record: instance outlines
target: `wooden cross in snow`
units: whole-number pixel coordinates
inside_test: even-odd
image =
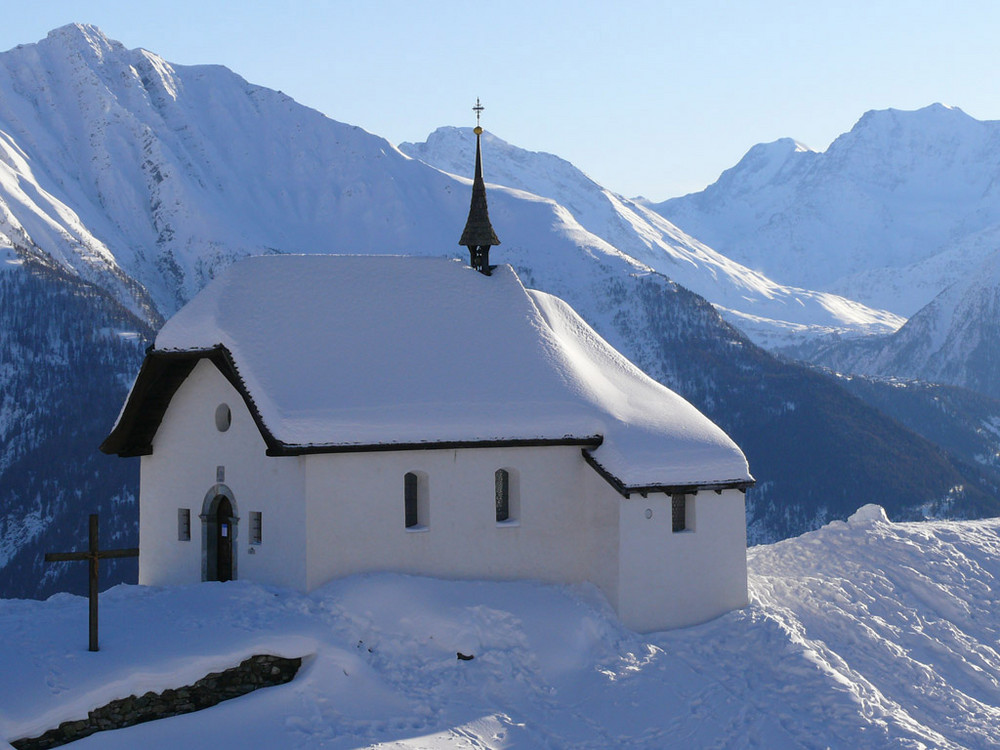
[[[138,548],[132,548],[112,550],[100,550],[98,538],[98,514],[90,514],[89,519],[89,550],[82,552],[54,553],[47,553],[44,558],[46,562],[75,561],[85,560],[89,562],[89,650],[95,652],[99,650],[98,638],[98,564],[100,559],[132,557],[138,556],[139,552]]]

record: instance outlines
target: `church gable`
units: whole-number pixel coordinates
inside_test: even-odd
[[[243,396],[211,357],[202,357],[196,361],[189,374],[175,391],[152,440],[150,455],[159,455],[169,443],[169,450],[200,450],[207,455],[217,455],[219,464],[250,453],[258,457],[264,453],[266,444]]]
[[[228,580],[243,577],[271,584],[304,588],[306,580],[303,554],[305,531],[304,476],[300,459],[267,459],[264,441],[240,393],[208,357],[199,359],[184,382],[177,388],[153,439],[152,452],[142,457],[140,488],[140,583],[157,585]]]
[[[121,413],[112,431],[100,447],[103,452],[128,457],[152,454],[154,437],[175,394],[196,366],[202,361],[211,362],[236,390],[248,409],[268,446],[277,446],[277,442],[264,425],[254,403],[238,373],[230,353],[220,345],[209,349],[171,352],[150,350],[147,355]]]

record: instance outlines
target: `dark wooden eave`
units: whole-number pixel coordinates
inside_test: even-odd
[[[265,424],[229,350],[221,344],[208,349],[181,351],[148,350],[146,356],[118,423],[99,448],[105,453],[128,457],[153,454],[152,442],[173,396],[200,360],[209,359],[242,396],[266,445],[266,456],[295,456],[324,453],[343,453],[507,447],[572,446],[599,447],[604,439],[601,435],[578,436],[567,435],[557,438],[523,438],[350,444],[290,444],[277,439]]]
[[[671,484],[627,485],[609,471],[595,459],[589,449],[583,448],[582,454],[585,461],[610,485],[627,500],[633,494],[638,494],[644,497],[650,493],[679,494],[696,494],[700,491],[712,490],[718,492],[727,489],[737,489],[744,493],[755,484],[755,480],[729,480],[692,484]]]
[[[658,484],[642,485],[627,485],[598,462],[590,452],[603,444],[603,435],[577,436],[567,435],[557,438],[525,438],[350,444],[289,444],[278,440],[267,427],[228,349],[220,344],[208,349],[181,351],[161,351],[149,349],[121,415],[113,430],[100,446],[102,452],[127,457],[149,455],[153,453],[152,442],[173,396],[201,359],[210,360],[233,386],[243,399],[266,445],[266,455],[278,457],[328,453],[344,453],[485,448],[564,446],[581,446],[584,460],[611,486],[626,499],[633,494],[644,496],[650,493],[694,494],[702,490],[738,489],[744,492],[755,483],[752,479],[677,485]]]
[[[280,445],[265,425],[228,349],[221,344],[208,349],[180,351],[164,351],[149,349],[118,422],[99,448],[102,452],[127,457],[149,455],[153,452],[152,442],[171,400],[178,389],[200,360],[209,359],[236,389],[244,400],[269,449]]]
[[[367,444],[318,444],[297,445],[283,444],[277,449],[268,449],[267,456],[290,456],[325,453],[343,453],[430,450],[446,450],[480,448],[540,447],[549,446],[584,446],[595,448],[602,444],[604,436],[598,435],[579,437],[567,435],[559,438],[523,438],[446,441],[394,442]]]

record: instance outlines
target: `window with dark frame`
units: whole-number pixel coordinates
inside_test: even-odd
[[[510,483],[509,472],[504,469],[500,469],[495,472],[495,502],[496,520],[498,523],[510,520]]]
[[[190,509],[180,508],[178,511],[178,541],[190,541],[191,537],[190,526]]]
[[[419,525],[418,500],[418,478],[415,473],[409,472],[404,475],[404,502],[405,528],[413,528]]]
[[[686,530],[686,495],[682,494],[673,494],[671,498],[672,500],[672,531],[677,532]]]
[[[250,511],[250,519],[249,540],[250,544],[262,544],[262,512],[256,511]]]

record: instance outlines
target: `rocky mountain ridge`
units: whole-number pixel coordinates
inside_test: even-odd
[[[758,343],[767,346],[831,335],[852,337],[892,332],[902,325],[904,319],[886,311],[874,309],[838,295],[779,285],[759,272],[735,262],[685,232],[639,202],[627,199],[597,184],[576,167],[555,155],[523,150],[486,131],[483,137],[488,156],[489,181],[544,197],[565,208],[582,228],[657,271],[666,275],[712,302],[723,316]],[[446,172],[459,175],[466,174],[474,156],[472,128],[443,127],[432,133],[424,143],[400,143],[399,150]]]

